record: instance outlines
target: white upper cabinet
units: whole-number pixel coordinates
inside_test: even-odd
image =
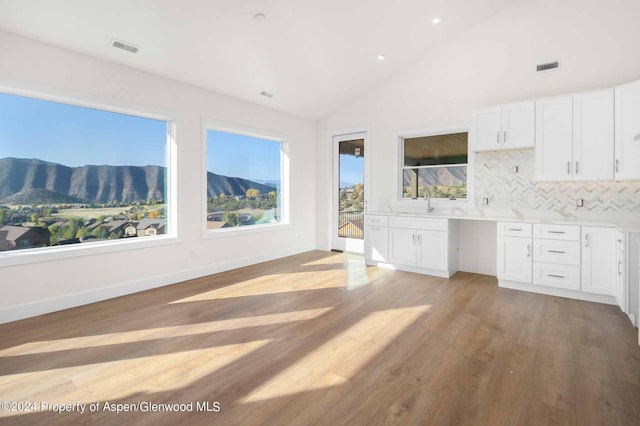
[[[636,180],[640,179],[640,81],[639,81],[615,88],[615,176],[617,180]]]
[[[584,181],[613,180],[614,176],[614,90],[604,90],[595,92],[580,94],[573,97],[573,180]]]
[[[472,127],[473,139],[473,151],[492,151],[496,150],[530,148],[534,147],[535,140],[534,135],[535,110],[533,101],[527,101],[484,108],[474,111]]]
[[[614,124],[613,90],[600,91],[540,100],[536,102],[536,181],[600,181],[613,180],[614,176],[613,146]]]
[[[573,125],[572,121],[573,111],[573,100],[571,95],[562,97],[552,98],[536,101],[535,139],[536,143],[535,156],[535,176],[537,181],[563,181],[572,180]]]

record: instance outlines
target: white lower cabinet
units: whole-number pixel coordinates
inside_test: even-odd
[[[389,245],[388,228],[387,226],[372,226],[365,226],[365,259],[377,262],[388,262],[388,249]]]
[[[375,254],[373,248],[377,243],[381,245],[385,238],[379,230],[377,236],[375,232],[368,236],[365,232],[366,260],[368,264],[382,262],[407,271],[422,273],[444,277],[449,277],[457,271],[457,222],[443,219],[408,216],[397,216],[389,215],[388,220],[388,233],[386,234],[388,251],[384,254],[385,260],[381,261],[374,258]]]
[[[498,279],[528,284],[532,284],[532,249],[531,224],[523,224],[502,222],[498,224],[497,251],[497,273]]]
[[[617,255],[616,236],[616,232],[613,228],[590,227],[582,227],[582,281],[581,290],[585,292],[604,295],[614,295],[614,289],[616,278],[616,261]]]
[[[530,224],[514,222],[499,222],[497,228],[497,274],[500,286],[573,298],[614,304],[618,304],[623,312],[629,313],[629,287],[626,277],[626,267],[625,234],[609,227],[586,226],[555,224]]]

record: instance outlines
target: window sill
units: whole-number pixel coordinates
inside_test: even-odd
[[[286,223],[280,223],[276,224],[255,225],[240,227],[235,227],[212,230],[205,230],[203,238],[206,239],[212,239],[234,237],[251,234],[272,231],[278,231],[290,228],[290,224]]]
[[[154,237],[143,237],[124,239],[121,241],[102,241],[86,243],[73,244],[66,246],[13,250],[0,253],[0,268],[5,267],[52,261],[111,253],[155,247],[176,244],[182,242],[179,238],[169,235],[163,235]]]

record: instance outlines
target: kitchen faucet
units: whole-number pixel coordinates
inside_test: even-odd
[[[431,206],[431,196],[429,191],[425,186],[425,193],[424,198],[427,202],[427,213],[431,213],[433,210],[433,208]]]

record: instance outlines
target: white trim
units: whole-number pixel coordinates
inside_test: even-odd
[[[124,239],[94,242],[87,244],[78,244],[63,246],[6,251],[0,252],[0,268],[10,266],[42,262],[128,250],[145,248],[180,243],[178,236],[178,214],[177,210],[178,202],[177,180],[178,170],[178,144],[176,138],[176,125],[175,114],[153,108],[116,100],[106,99],[77,92],[0,77],[0,92],[25,97],[103,111],[162,121],[167,123],[167,138],[165,146],[165,152],[167,157],[166,172],[165,204],[166,214],[166,234],[155,237]]]
[[[329,235],[329,248],[346,251],[346,247],[342,247],[344,244],[336,242],[341,239],[334,233],[337,229],[337,213],[338,209],[337,198],[334,193],[335,186],[339,177],[339,173],[336,162],[338,160],[337,143],[357,139],[364,139],[364,152],[363,177],[364,191],[363,214],[367,211],[370,198],[370,181],[371,183],[370,172],[371,155],[369,147],[371,146],[368,127],[347,129],[330,135],[330,161],[331,167],[330,182],[329,186],[330,190],[328,195],[329,199],[328,205],[330,206]],[[359,245],[355,252],[360,252]],[[364,245],[362,245],[362,254],[364,251]]]
[[[460,122],[447,125],[439,125],[421,129],[401,130],[394,132],[396,147],[395,176],[397,180],[396,187],[396,202],[408,205],[423,206],[425,201],[418,199],[408,199],[402,197],[403,189],[401,174],[404,169],[403,162],[403,148],[402,143],[403,139],[416,137],[440,135],[450,133],[459,133],[466,132],[471,135],[471,122]],[[464,199],[451,200],[443,199],[431,199],[432,206],[437,207],[464,207],[473,206],[475,193],[474,189],[475,183],[474,177],[475,169],[474,164],[475,160],[475,156],[470,148],[472,142],[468,141],[467,158],[467,197]]]
[[[284,134],[269,130],[254,128],[243,125],[211,119],[203,117],[202,122],[201,147],[201,179],[202,183],[201,196],[201,217],[202,239],[224,238],[268,231],[281,230],[289,228],[291,218],[290,209],[290,154],[289,137]],[[207,172],[208,130],[214,130],[239,135],[258,138],[280,143],[280,196],[281,222],[272,224],[263,224],[227,229],[207,230]]]
[[[196,268],[174,273],[138,280],[116,285],[62,296],[0,309],[0,324],[75,307],[106,300],[168,285],[179,283],[185,281],[260,263],[313,250],[311,244],[297,249],[289,249],[274,253],[263,254],[249,258],[239,259],[219,264]]]
[[[617,306],[617,302],[613,296],[594,294],[571,290],[547,287],[544,286],[522,283],[498,279],[498,287],[504,288],[541,294],[546,295],[561,297],[579,300],[613,305]]]

